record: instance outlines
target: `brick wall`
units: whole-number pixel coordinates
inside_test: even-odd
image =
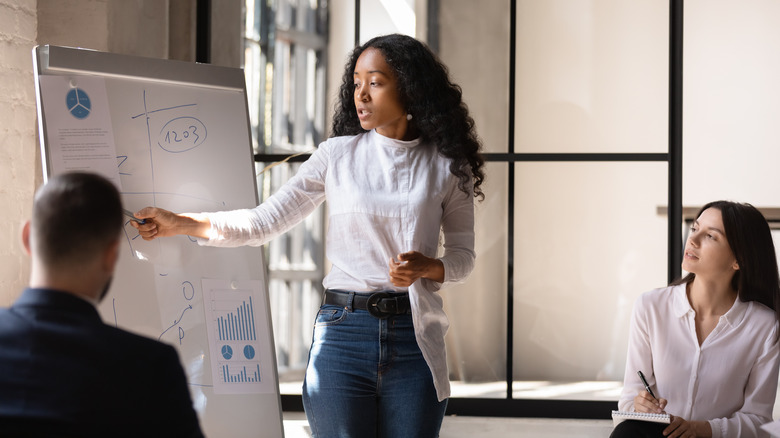
[[[37,31],[36,0],[0,0],[0,306],[8,306],[29,280],[29,262],[21,243],[21,228],[23,221],[29,218],[36,181],[40,181],[40,166],[38,162],[35,94],[33,77],[32,50],[35,44]]]

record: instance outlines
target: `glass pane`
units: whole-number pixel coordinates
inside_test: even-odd
[[[780,161],[776,115],[780,112],[780,56],[780,41],[777,37],[777,24],[780,20],[780,3],[767,1],[745,3],[734,0],[716,1],[693,0],[685,2],[684,59],[684,98],[683,197],[685,206],[697,207],[714,200],[725,199],[750,203],[758,207],[779,207],[777,165]]]
[[[485,7],[485,3],[471,0],[441,0],[439,18],[439,56],[448,67],[453,81],[462,87],[464,99],[476,124],[477,131],[483,142],[484,152],[493,153],[508,153],[507,134],[508,130],[509,88],[509,2],[492,0],[489,7]]]
[[[514,277],[514,398],[544,398],[617,400],[623,379],[629,322],[634,301],[643,292],[665,285],[667,274],[667,216],[657,211],[667,203],[667,163],[624,163],[526,163],[516,165],[516,175]]]
[[[319,306],[321,294],[320,289],[321,280],[298,280],[276,277],[285,277],[284,272],[276,271],[270,271],[269,292],[272,316],[280,390],[284,394],[301,394],[301,387],[308,358],[308,353],[311,340],[314,317]]]
[[[324,235],[324,205],[318,208],[301,223],[282,235],[269,242],[265,247],[266,260],[268,265],[269,285],[269,297],[271,305],[280,388],[282,393],[300,394],[302,381],[308,357],[314,319],[321,300],[322,288],[325,267],[323,243]],[[258,189],[261,200],[265,200],[298,171],[301,163],[282,163],[266,169],[267,163],[256,163],[258,174]]]
[[[276,2],[247,0],[245,11],[245,72],[247,84],[247,96],[255,154],[301,154],[313,151],[316,144],[324,139],[325,65],[321,58],[325,53],[326,3],[308,0],[283,0]],[[321,284],[326,266],[323,247],[324,206],[321,206],[294,228],[268,243],[265,248],[280,386],[282,393],[300,394],[311,339],[313,323],[321,298]],[[259,198],[262,202],[272,195],[297,172],[300,163],[258,163],[256,167]]]
[[[265,153],[289,153],[309,150],[325,138],[323,106],[324,99],[323,81],[324,69],[318,62],[317,52],[300,45],[291,44],[287,41],[277,41],[275,50],[273,103],[272,147],[266,148]]]
[[[666,152],[668,148],[668,3],[655,0],[639,0],[627,2],[622,0],[573,1],[569,0],[519,0],[517,9],[516,152],[646,152]]]
[[[263,134],[265,130],[264,122],[270,119],[270,111],[265,113],[266,94],[265,89],[266,79],[264,75],[266,63],[265,56],[262,52],[260,45],[253,41],[245,41],[244,67],[249,118],[252,133],[253,153],[259,153],[261,149],[258,147],[264,143]],[[270,110],[270,106],[266,109]]]
[[[506,396],[506,334],[507,230],[508,207],[507,198],[507,164],[488,163],[486,167],[487,178],[483,188],[487,198],[482,202],[477,202],[475,213],[475,250],[477,257],[475,269],[464,284],[449,286],[443,293],[446,311],[450,320],[450,328],[446,338],[447,353],[453,397],[502,398]]]
[[[394,0],[395,1],[379,0],[360,0],[360,35],[359,37],[361,44],[376,36],[388,34],[397,33],[414,36],[416,31],[416,14],[414,8],[414,1]]]
[[[325,121],[325,75],[326,33],[324,6],[307,0],[287,0],[273,3],[273,8],[264,2],[248,0],[245,9],[245,42],[244,65],[247,88],[247,97],[255,154],[290,154],[308,151],[325,139],[326,134]]]

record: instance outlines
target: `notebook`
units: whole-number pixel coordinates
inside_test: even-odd
[[[619,411],[612,410],[613,427],[626,420],[636,420],[670,424],[670,414],[659,414],[635,412]]]

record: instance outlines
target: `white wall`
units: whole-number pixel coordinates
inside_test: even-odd
[[[758,207],[780,207],[780,132],[777,127],[780,110],[780,54],[780,2],[769,0],[688,0],[685,5],[684,62],[683,197],[684,205],[696,207],[718,198],[751,203]]]

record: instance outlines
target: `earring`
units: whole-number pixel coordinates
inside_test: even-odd
[[[408,121],[412,120],[413,117],[412,114],[407,113],[406,118]]]

